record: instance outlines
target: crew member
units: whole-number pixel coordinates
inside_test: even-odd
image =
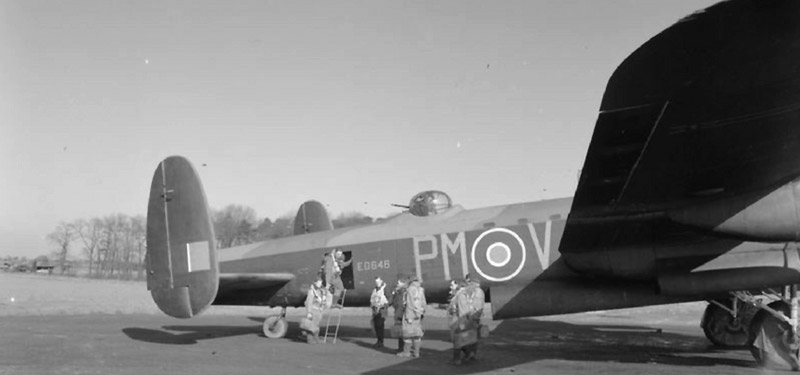
[[[485,295],[480,285],[480,281],[472,274],[468,274],[466,280],[467,285],[464,287],[464,291],[466,302],[465,308],[470,309],[466,316],[468,322],[468,326],[475,330],[475,342],[470,344],[465,347],[465,352],[466,356],[464,360],[466,362],[471,361],[476,359],[478,342],[479,337],[478,332],[480,328],[485,301]]]
[[[411,357],[418,358],[421,346],[421,338],[424,333],[422,326],[422,321],[427,303],[425,297],[424,290],[419,279],[413,275],[405,292],[402,327],[402,334],[404,342],[404,350],[396,355],[403,357]]]
[[[449,286],[448,299],[448,303],[450,303],[458,290],[462,287],[464,283],[463,279],[451,279]]]
[[[394,323],[391,330],[392,332],[392,336],[398,338],[398,353],[404,352],[404,342],[402,336],[402,327],[405,295],[407,286],[407,277],[403,275],[398,275],[396,287],[392,293],[391,304],[394,310]]]
[[[347,261],[344,259],[344,255],[342,251],[338,249],[334,251],[333,274],[332,287],[333,285],[333,307],[338,308],[343,308],[341,297],[345,289],[341,277],[343,268],[347,267],[352,263],[352,259]]]
[[[332,292],[334,276],[336,269],[336,263],[334,257],[334,251],[324,254],[323,261],[321,266],[320,271],[321,276],[324,283],[324,287],[328,289]]]
[[[332,304],[332,299],[333,285],[335,277],[336,266],[335,255],[333,251],[329,253],[325,253],[318,273],[319,276],[323,282],[323,287],[327,290],[326,297],[327,295],[325,306],[326,308],[330,308]]]
[[[375,278],[375,287],[372,292],[370,299],[370,303],[372,311],[372,325],[375,331],[377,340],[373,347],[377,348],[384,348],[384,327],[389,303],[385,293],[385,289],[386,285],[380,277]]]
[[[321,278],[317,278],[309,289],[305,303],[307,316],[302,328],[306,333],[306,339],[309,344],[319,343],[319,324],[321,320],[323,312],[326,306],[327,294],[327,290],[323,287]]]
[[[464,351],[464,338],[465,338],[460,329],[461,315],[460,313],[459,302],[464,299],[463,289],[466,285],[466,281],[462,279],[460,280],[451,280],[450,287],[449,303],[447,308],[448,326],[450,330],[452,345],[453,343],[453,356],[450,363],[454,365],[460,365],[462,362],[462,354]]]

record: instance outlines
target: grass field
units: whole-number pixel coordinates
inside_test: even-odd
[[[119,314],[162,314],[151,298],[144,281],[125,281],[54,276],[50,275],[0,272],[0,316],[41,315]],[[203,314],[250,314],[263,315],[273,310],[265,307],[238,307],[212,306]]]
[[[0,272],[0,316],[72,315],[95,314],[163,314],[152,300],[144,281],[124,281],[53,276],[49,275]],[[545,320],[561,320],[580,321],[586,319],[596,319],[600,316],[610,319],[631,319],[658,323],[662,321],[679,322],[688,326],[697,325],[700,317],[705,306],[705,302],[691,303],[605,311],[537,318]],[[280,308],[227,306],[212,306],[202,314],[215,315],[264,316],[278,313]],[[344,312],[348,315],[370,315],[369,308],[346,308]],[[304,308],[289,308],[288,316],[305,316]],[[430,307],[425,315],[431,316],[444,316],[444,310]],[[488,310],[485,316],[491,316]]]
[[[163,314],[152,300],[144,281],[126,281],[72,277],[64,277],[44,274],[12,273],[0,272],[0,316],[61,315],[105,314]],[[280,312],[279,308],[239,306],[212,306],[202,314],[216,315],[247,315],[264,316]],[[368,315],[370,311],[366,308],[346,308],[348,315]],[[290,308],[287,314],[291,316],[300,316],[305,315],[304,309]]]

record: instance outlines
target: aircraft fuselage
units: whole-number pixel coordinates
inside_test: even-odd
[[[418,217],[406,213],[372,225],[313,233],[227,249],[219,250],[220,274],[237,274],[291,272],[296,278],[273,295],[255,304],[276,305],[300,305],[304,301],[307,288],[317,276],[324,254],[339,248],[353,263],[342,272],[347,291],[347,305],[366,305],[377,276],[393,286],[399,275],[418,276],[426,289],[428,301],[436,303],[446,301],[449,279],[464,278],[469,272],[479,277],[487,289],[495,285],[530,281],[540,275],[559,259],[558,248],[571,199],[559,199],[549,201],[526,203],[469,210],[456,206],[438,216]],[[255,296],[239,297],[225,295],[222,290],[214,304],[253,304]]]

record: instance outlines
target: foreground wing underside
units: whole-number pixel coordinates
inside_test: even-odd
[[[625,246],[641,246],[654,240],[678,242],[712,229],[800,177],[800,82],[800,1],[730,1],[721,3],[683,19],[647,42],[624,61],[609,80],[560,248],[564,254],[600,251],[607,248]],[[770,198],[767,208],[795,206],[797,194],[789,192],[778,199]],[[754,238],[769,240],[766,235],[756,234]],[[747,236],[734,230],[731,234]],[[704,207],[699,212],[692,207]]]

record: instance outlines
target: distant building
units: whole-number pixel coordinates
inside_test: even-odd
[[[32,263],[31,268],[31,272],[52,274],[55,266],[46,256],[38,256]]]

